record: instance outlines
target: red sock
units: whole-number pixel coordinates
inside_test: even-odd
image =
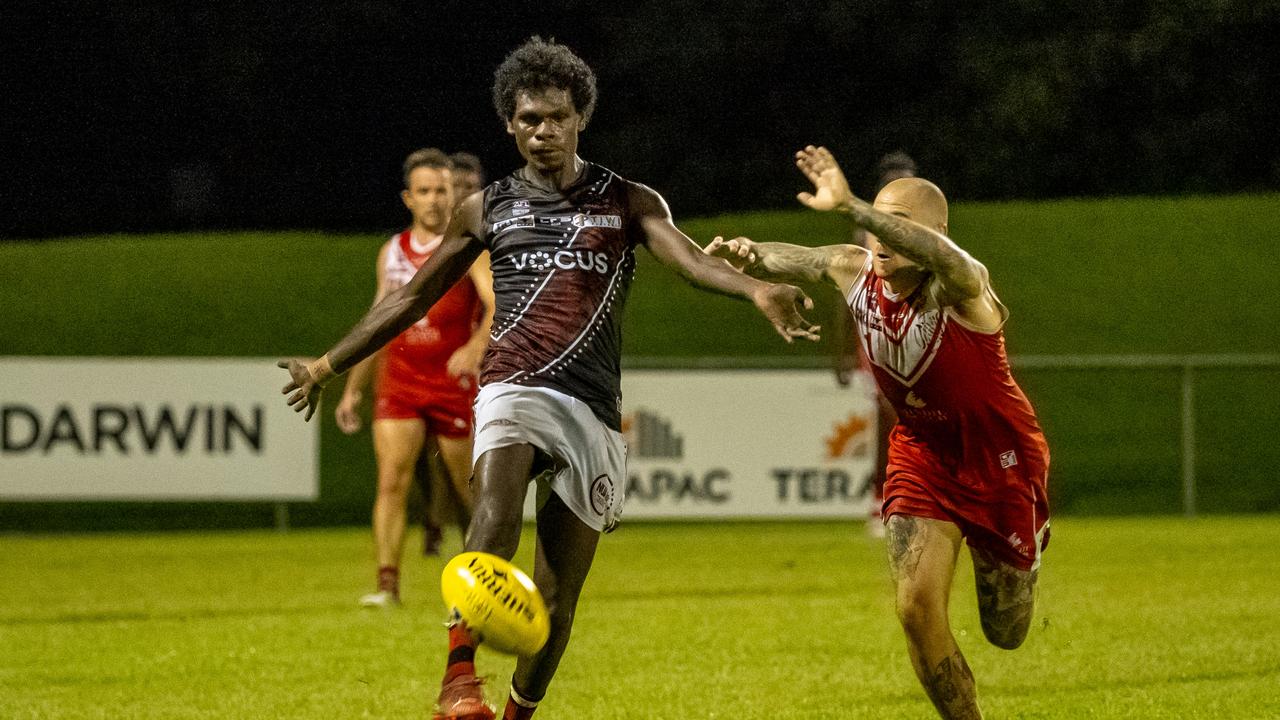
[[[378,591],[385,591],[390,593],[397,598],[399,597],[399,571],[397,566],[381,566],[378,568],[377,585]]]
[[[520,695],[513,685],[510,696],[506,705],[502,718],[502,720],[530,720],[532,717],[537,707],[538,701],[529,700]]]
[[[475,674],[474,658],[476,644],[463,623],[459,621],[449,627],[449,652],[445,674],[443,681],[445,685],[459,676]]]

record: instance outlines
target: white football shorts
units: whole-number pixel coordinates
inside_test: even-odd
[[[492,382],[481,388],[475,401],[475,434],[473,448],[473,466],[486,451],[511,445],[528,443],[544,451],[554,459],[558,468],[550,480],[550,487],[585,524],[600,532],[611,532],[621,519],[626,479],[626,446],[623,436],[600,421],[586,403],[553,389]]]

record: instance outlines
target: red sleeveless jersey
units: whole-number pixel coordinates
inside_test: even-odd
[[[449,357],[470,339],[483,312],[476,289],[469,276],[465,276],[434,304],[425,316],[390,342],[386,347],[380,390],[384,392],[393,391],[395,385],[404,384],[442,386],[457,390],[459,379],[447,377],[446,367]],[[406,284],[439,246],[444,236],[434,236],[422,244],[407,230],[388,240],[384,271],[384,281],[388,293]]]
[[[1029,478],[1042,486],[1048,463],[1048,449],[1033,408],[1011,374],[1002,330],[984,334],[968,326],[949,308],[941,307],[931,293],[932,283],[926,282],[907,297],[894,297],[870,268],[870,259],[847,299],[856,321],[858,336],[879,388],[898,413],[899,422],[894,434],[897,444],[920,447],[934,457],[955,480],[977,494],[1000,489],[1017,478]],[[997,299],[1002,314],[1008,314]]]

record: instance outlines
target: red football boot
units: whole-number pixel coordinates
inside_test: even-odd
[[[484,681],[473,675],[468,674],[458,676],[443,686],[438,699],[436,712],[433,716],[433,720],[494,720],[496,712],[485,703],[481,687]]]

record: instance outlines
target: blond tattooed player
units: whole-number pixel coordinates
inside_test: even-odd
[[[745,240],[715,241],[706,249],[756,277],[835,282],[851,307],[858,335],[882,393],[900,416],[890,437],[884,507],[890,566],[896,589],[897,612],[905,632],[912,664],[930,699],[944,718],[981,718],[974,678],[950,630],[948,615],[950,589],[962,540],[968,544],[974,565],[982,627],[991,643],[1010,650],[1021,645],[1030,626],[1040,554],[1048,539],[1046,480],[1049,453],[1032,407],[1010,374],[1002,331],[1008,313],[991,288],[986,268],[947,237],[947,203],[941,191],[923,178],[897,179],[884,187],[871,205],[855,197],[829,151],[811,146],[797,154],[797,164],[817,189],[798,198],[814,210],[843,212],[869,233],[869,247],[838,245],[816,248]]]

